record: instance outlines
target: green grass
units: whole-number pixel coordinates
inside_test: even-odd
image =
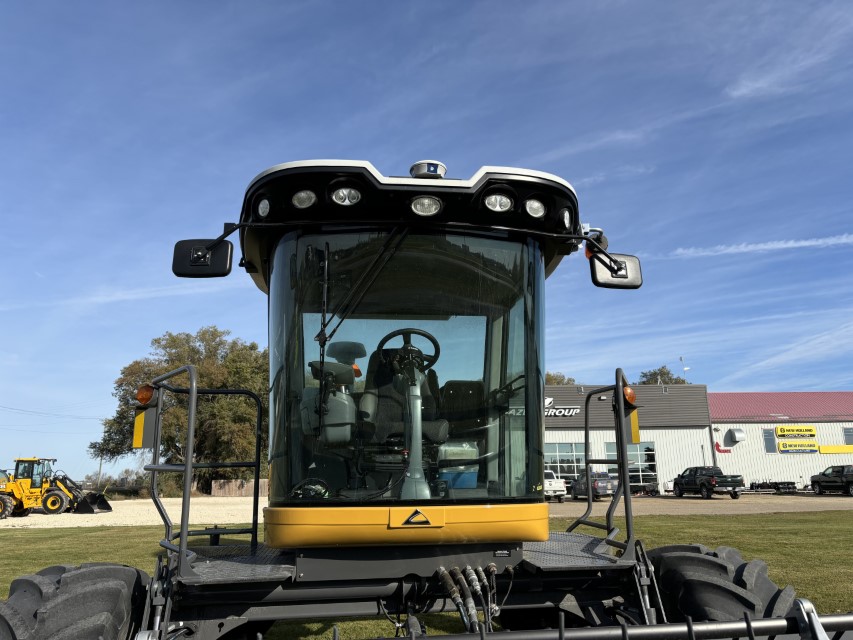
[[[669,544],[700,543],[712,548],[722,545],[737,547],[746,559],[760,558],[766,561],[770,569],[770,577],[781,586],[792,584],[799,595],[810,599],[822,614],[853,611],[853,592],[846,587],[853,582],[853,510],[847,511],[723,516],[641,516],[635,517],[635,532],[648,549]],[[160,526],[142,527],[73,528],[63,529],[7,529],[0,532],[7,553],[0,554],[0,598],[7,598],[9,584],[13,578],[55,564],[75,565],[84,562],[115,562],[136,566],[151,574],[155,565],[163,530]],[[331,638],[333,622],[280,623],[266,638],[273,640],[295,637],[310,639]],[[364,638],[393,635],[392,625],[383,619],[372,621],[344,621],[338,625],[344,638]],[[454,615],[425,617],[432,633],[458,632],[462,629]],[[552,519],[552,529],[564,530],[567,525],[566,519]],[[598,535],[596,531],[581,528],[580,532]],[[617,519],[616,523],[624,532],[624,522]]]

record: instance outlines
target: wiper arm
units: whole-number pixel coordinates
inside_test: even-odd
[[[397,227],[391,233],[376,256],[364,271],[347,295],[330,315],[328,319],[323,318],[320,330],[314,340],[319,342],[322,349],[326,343],[330,341],[342,323],[359,304],[385,266],[400,246],[408,233],[408,229]],[[328,269],[324,269],[324,302],[329,280]],[[332,323],[336,316],[339,319],[331,331],[327,334],[327,330]],[[327,265],[329,258],[327,250],[326,263]]]

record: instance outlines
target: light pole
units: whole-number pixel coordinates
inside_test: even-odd
[[[683,356],[679,356],[679,360],[680,360],[682,366],[683,376],[686,383],[686,374],[690,369],[690,367],[685,365]]]

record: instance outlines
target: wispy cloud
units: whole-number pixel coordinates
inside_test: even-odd
[[[725,88],[725,94],[734,99],[746,99],[788,93],[797,90],[807,83],[810,76],[814,77],[817,68],[840,55],[853,36],[853,16],[846,5],[840,10],[830,7],[822,11],[816,11],[812,20],[780,41],[783,45],[771,49],[748,70]]]
[[[824,248],[842,245],[853,245],[853,234],[843,234],[835,236],[797,240],[784,240],[759,243],[741,243],[729,245],[719,245],[708,248],[678,248],[672,252],[671,257],[684,258],[705,257],[734,254],[763,253],[784,250],[791,250],[807,248]]]
[[[18,311],[35,308],[76,307],[83,306],[87,307],[133,301],[159,299],[200,294],[210,295],[213,291],[220,291],[247,286],[244,281],[232,280],[228,281],[224,280],[201,288],[195,283],[189,283],[171,286],[130,289],[112,289],[89,293],[74,297],[61,299],[38,300],[0,305],[0,312]]]
[[[609,172],[602,172],[573,181],[574,187],[588,187],[609,181],[630,179],[651,174],[656,170],[655,166],[649,165],[626,165]]]

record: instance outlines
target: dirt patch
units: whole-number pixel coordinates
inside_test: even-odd
[[[714,514],[725,515],[844,510],[853,509],[853,497],[837,495],[754,495],[747,494],[735,501],[726,496],[717,496],[709,500],[691,496],[679,498],[669,495],[652,497],[646,496],[632,498],[632,509],[635,516],[648,515],[663,515]],[[111,501],[113,512],[94,514],[67,513],[56,515],[47,515],[37,510],[24,518],[8,518],[0,521],[0,529],[159,525],[162,521],[151,499]],[[248,523],[252,518],[252,499],[245,497],[202,497],[193,498],[190,505],[190,524],[197,525]],[[578,517],[586,508],[586,500],[573,501],[569,499],[562,504],[554,502],[550,504],[551,517]],[[169,518],[175,523],[180,522],[182,502],[178,497],[162,500]],[[611,502],[607,500],[593,503],[593,516],[603,516]],[[263,520],[262,510],[265,504],[263,499],[258,512],[259,522]],[[625,512],[620,504],[617,515]]]
[[[110,501],[113,511],[94,514],[63,513],[55,515],[47,515],[38,510],[23,518],[9,517],[0,521],[0,529],[123,526],[159,525],[163,523],[152,500],[148,499]],[[203,525],[249,523],[252,519],[252,497],[207,497],[192,498],[190,505],[190,523],[194,525]],[[182,500],[178,498],[168,498],[162,500],[170,521],[179,523],[181,519]],[[262,511],[265,501],[262,500],[258,519],[262,521]]]

